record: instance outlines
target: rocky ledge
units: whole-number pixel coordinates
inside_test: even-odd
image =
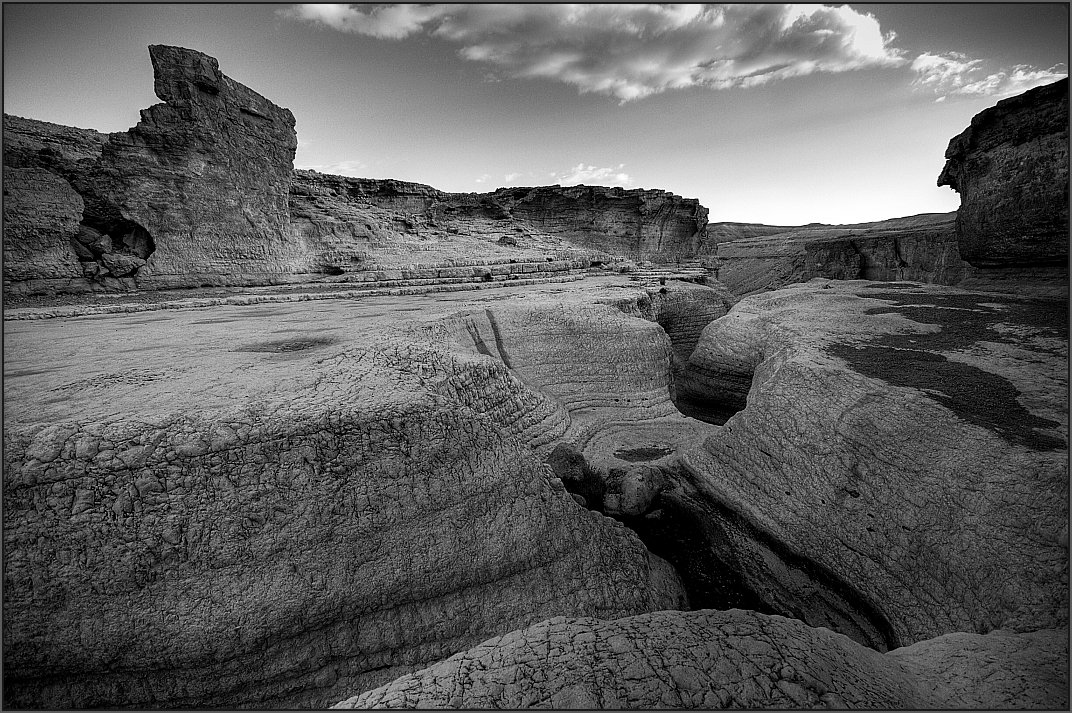
[[[1064,267],[1067,282],[1069,223],[1069,189],[1068,78],[1002,101],[973,117],[970,127],[950,141],[945,154],[947,161],[937,185],[947,185],[960,193],[962,203],[958,212],[956,228],[961,253],[970,264],[983,268]]]

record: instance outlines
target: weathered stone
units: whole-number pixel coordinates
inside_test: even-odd
[[[4,185],[3,208],[3,276],[5,287],[13,283],[44,279],[56,281],[65,279],[81,277],[81,269],[72,242],[78,234],[83,207],[83,201],[64,179],[49,171],[39,168],[11,168],[5,165],[3,171]]]
[[[338,340],[315,340],[315,333],[288,338],[309,347],[291,352],[263,348],[265,322],[238,306],[232,320],[176,311],[140,326],[137,351],[114,351],[116,315],[79,332],[71,361],[11,379],[5,386],[4,601],[5,700],[25,707],[320,707],[456,652],[487,638],[554,615],[616,617],[688,604],[676,574],[623,526],[578,505],[547,472],[531,446],[549,450],[548,437],[645,411],[673,413],[666,385],[669,344],[655,339],[657,325],[628,317],[583,289],[579,295],[494,301],[491,314],[477,301],[462,312],[447,298],[440,319],[407,324],[398,318],[408,306],[398,298],[368,307],[366,302],[261,307],[340,334]],[[603,365],[590,397],[539,364],[539,353],[573,330],[601,328],[610,336],[630,322],[631,340],[605,340],[607,355],[662,362],[652,374]],[[28,358],[36,363],[56,321],[10,338],[4,367],[19,374]],[[555,395],[580,403],[606,399],[613,391],[643,398],[637,406],[605,407],[597,419],[572,418]],[[79,366],[111,345],[107,374],[87,374]],[[466,323],[483,317],[478,336],[493,358],[474,348]],[[63,398],[39,405],[39,393],[51,391]],[[556,318],[571,312],[575,321],[555,328]],[[587,348],[579,330],[569,347]],[[101,421],[102,401],[117,413]]]
[[[960,259],[952,214],[924,214],[878,222],[837,226],[813,225],[790,228],[728,224],[711,225],[708,229],[718,233],[716,277],[736,296],[748,295],[819,277],[830,279],[908,280],[934,284],[955,285],[973,273],[972,268]]]
[[[490,640],[435,665],[338,703],[334,708],[515,709],[554,707],[601,709],[741,709],[854,708],[867,709],[1020,708],[1064,709],[1068,698],[1067,643],[1057,632],[1045,635],[952,635],[886,654],[876,653],[826,629],[812,629],[792,620],[738,610],[656,613],[612,621],[556,618]]]
[[[956,228],[961,253],[970,264],[984,268],[1054,265],[1067,268],[1069,232],[1069,189],[1068,78],[1001,101],[973,117],[970,127],[951,140],[945,154],[947,161],[937,185],[947,185],[960,193],[962,206],[958,209]]]
[[[815,281],[742,300],[729,315],[709,325],[690,360],[693,382],[715,407],[737,412],[718,433],[681,458],[691,477],[677,480],[683,504],[706,517],[708,546],[717,560],[750,562],[743,575],[763,606],[835,629],[878,648],[902,645],[957,631],[984,633],[1000,628],[1026,631],[1067,626],[1067,550],[1058,542],[1067,522],[1067,302],[1049,303],[912,284]]]
[[[510,216],[522,220],[543,231],[560,236],[578,245],[632,259],[668,262],[700,255],[709,211],[694,199],[688,199],[660,190],[632,189],[581,185],[568,187],[500,188],[490,196]]]

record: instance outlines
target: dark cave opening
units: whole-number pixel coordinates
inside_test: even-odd
[[[134,277],[155,250],[155,241],[147,229],[135,221],[122,217],[114,207],[91,207],[88,203],[77,234],[71,237],[71,248],[83,266],[85,276],[98,280],[105,277]]]

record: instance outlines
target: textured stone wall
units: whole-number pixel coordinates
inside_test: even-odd
[[[577,244],[632,259],[666,262],[699,256],[709,212],[694,199],[688,199],[660,190],[628,189],[581,185],[568,187],[508,188],[496,190],[491,197],[511,215],[528,222],[542,230],[564,237]]]
[[[156,94],[165,102],[142,110],[140,123],[128,131],[107,135],[4,115],[5,168],[37,168],[54,174],[46,186],[38,174],[9,174],[11,190],[40,197],[39,211],[49,216],[58,197],[75,192],[83,203],[77,227],[33,220],[30,209],[13,214],[14,231],[5,231],[5,253],[14,258],[5,268],[5,291],[14,292],[198,286],[202,284],[263,284],[284,275],[309,270],[309,258],[301,243],[291,238],[287,203],[296,141],[293,114],[222,74],[215,59],[192,50],[155,44],[148,49],[154,66]]]
[[[961,253],[970,264],[983,268],[1052,265],[1067,265],[1069,232],[1069,189],[1068,78],[1004,100],[976,115],[966,130],[951,140],[945,154],[947,161],[937,185],[947,185],[961,194],[956,229]]]
[[[740,296],[773,289],[818,277],[829,279],[908,280],[934,284],[955,285],[972,274],[974,270],[959,257],[953,214],[925,214],[916,216],[862,224],[834,226],[821,225],[771,231],[759,231],[763,226],[734,226],[728,231],[715,226],[709,228],[729,237],[717,245],[718,269],[717,276],[731,292]]]

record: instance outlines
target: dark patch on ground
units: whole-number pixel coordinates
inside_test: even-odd
[[[1056,450],[1066,448],[1065,440],[1037,431],[1058,426],[1057,422],[1033,415],[1016,400],[1020,392],[1007,379],[970,365],[949,360],[941,353],[964,349],[979,341],[1004,343],[1036,349],[1024,343],[1021,337],[993,329],[999,324],[1023,325],[1031,330],[1031,335],[1068,341],[1068,304],[1064,302],[1010,298],[975,294],[921,294],[916,297],[902,293],[867,290],[865,296],[893,301],[893,305],[868,310],[867,314],[901,314],[916,322],[939,325],[941,331],[931,334],[883,335],[863,345],[838,344],[827,348],[829,353],[846,361],[858,372],[896,385],[919,389],[966,422],[988,429],[1010,443],[1039,451]]]
[[[682,395],[678,392],[673,400],[674,405],[682,415],[715,425],[723,425],[735,414],[744,408],[745,404],[735,400],[731,403],[703,397],[694,394]]]
[[[613,453],[615,457],[628,462],[644,462],[657,460],[673,453],[673,449],[661,447],[639,447],[641,448],[625,449],[618,450]]]
[[[195,321],[190,324],[220,324],[231,323],[239,320],[229,319],[224,319],[211,319]]]
[[[48,373],[52,370],[46,369],[26,369],[16,371],[4,372],[4,378],[14,378],[37,375],[47,373]]]
[[[880,286],[868,287],[868,289],[883,289],[881,290],[892,289],[904,290],[913,289],[921,289],[921,285],[916,283],[904,282],[885,282]],[[872,296],[870,293],[866,296]]]
[[[336,343],[338,339],[326,337],[312,337],[314,338],[277,340],[247,345],[233,351],[280,353],[303,351]]]

